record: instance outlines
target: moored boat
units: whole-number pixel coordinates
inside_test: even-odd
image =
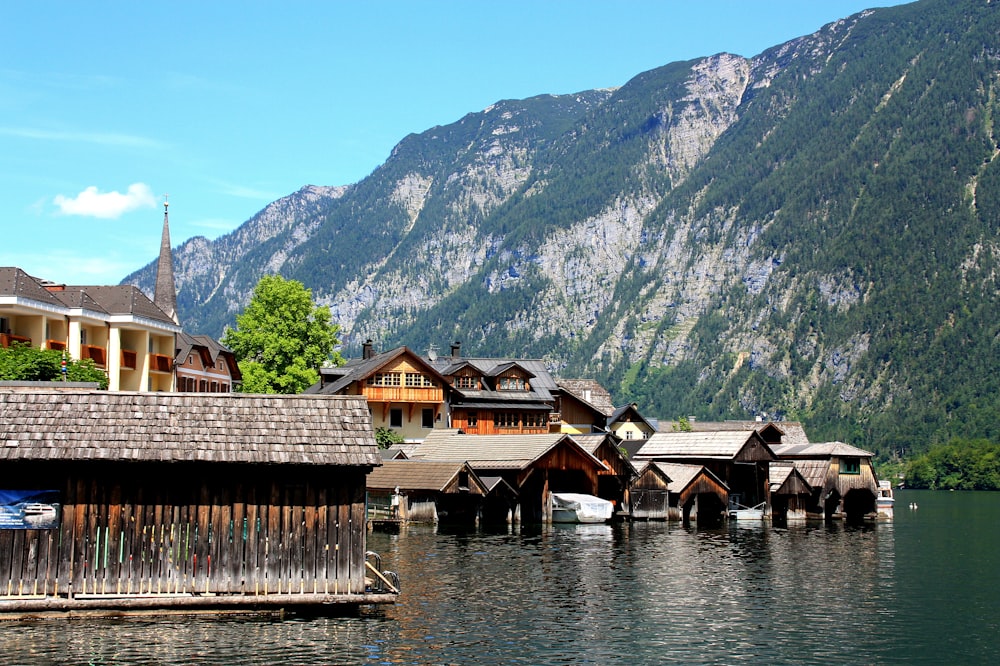
[[[612,502],[590,495],[575,493],[551,493],[552,513],[552,523],[602,523],[610,520],[613,513],[613,506]]]
[[[741,521],[760,521],[765,519],[766,515],[766,502],[762,502],[754,506],[745,506],[739,503],[738,495],[730,498],[730,502],[727,513],[730,519]]]
[[[879,482],[879,491],[876,500],[876,507],[877,517],[889,519],[893,518],[894,504],[894,498],[892,485],[890,481],[883,480]]]

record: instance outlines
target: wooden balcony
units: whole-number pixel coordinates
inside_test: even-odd
[[[91,359],[99,368],[107,368],[107,358],[106,349],[103,347],[92,345],[81,345],[80,353],[81,359]]]
[[[7,348],[14,343],[21,343],[31,347],[31,338],[7,333],[0,333],[0,347]]]
[[[170,356],[162,354],[150,354],[150,372],[168,373],[172,372],[172,359]]]
[[[135,370],[137,361],[137,352],[132,350],[122,349],[121,352],[121,358],[120,365],[122,369],[131,370]]]
[[[66,341],[49,339],[45,341],[46,348],[52,350],[64,351],[68,348],[65,342]]]

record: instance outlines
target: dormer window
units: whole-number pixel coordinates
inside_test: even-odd
[[[522,391],[526,390],[526,387],[524,379],[519,377],[500,377],[497,381],[497,390],[506,391]]]
[[[478,382],[476,376],[459,376],[455,378],[454,384],[456,388],[463,389],[478,389]]]

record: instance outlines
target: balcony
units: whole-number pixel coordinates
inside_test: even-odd
[[[46,348],[52,350],[65,351],[67,348],[65,341],[59,340],[47,339],[45,343]]]
[[[172,372],[172,359],[170,356],[162,354],[150,354],[150,372],[168,373]]]
[[[107,368],[107,360],[106,349],[103,347],[92,345],[81,345],[80,352],[81,359],[91,359],[99,368]]]
[[[121,352],[120,368],[127,370],[135,370],[137,361],[137,352],[132,350],[123,349]]]
[[[7,348],[14,343],[21,343],[31,347],[31,338],[16,335],[8,333],[0,333],[0,347]]]

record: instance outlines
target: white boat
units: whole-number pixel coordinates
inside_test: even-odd
[[[551,493],[552,519],[553,523],[602,523],[610,520],[613,513],[613,506],[612,502],[590,495],[574,493]]]
[[[879,491],[876,500],[876,507],[877,517],[889,519],[893,518],[894,504],[894,497],[891,482],[883,480],[879,482]]]
[[[761,521],[766,517],[766,501],[754,506],[745,506],[735,501],[731,501],[728,510],[728,518],[740,521],[746,520]]]

